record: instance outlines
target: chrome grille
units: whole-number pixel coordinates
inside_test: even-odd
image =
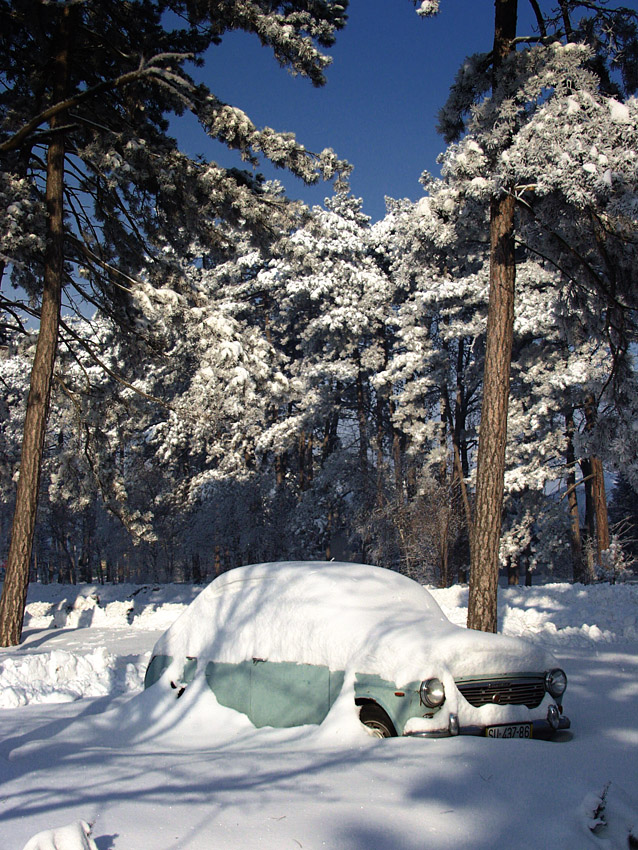
[[[465,679],[456,681],[457,686],[464,697],[471,705],[478,707],[488,704],[517,705],[524,705],[530,708],[535,708],[540,704],[545,694],[545,681],[544,676],[529,676],[525,677],[510,677],[487,679]]]

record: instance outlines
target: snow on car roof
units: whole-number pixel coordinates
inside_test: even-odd
[[[375,673],[398,685],[450,670],[454,676],[544,670],[548,662],[546,652],[522,639],[471,632],[450,623],[428,591],[412,580],[390,570],[367,565],[336,562],[277,562],[240,567],[223,574],[207,586],[156,644],[153,654],[231,662],[238,662],[255,658],[325,665],[331,669]]]

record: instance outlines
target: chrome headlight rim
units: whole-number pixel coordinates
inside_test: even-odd
[[[445,701],[445,691],[443,683],[438,677],[433,677],[422,681],[419,690],[421,702],[430,708],[440,708]]]
[[[564,671],[560,668],[554,668],[546,673],[545,680],[546,691],[554,698],[561,698],[565,692],[567,685],[567,677]]]

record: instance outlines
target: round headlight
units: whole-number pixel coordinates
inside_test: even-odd
[[[421,683],[420,690],[420,697],[422,702],[431,708],[435,708],[441,706],[445,700],[445,693],[443,683],[437,678],[431,678]]]
[[[565,673],[562,669],[556,668],[549,671],[546,675],[546,690],[555,698],[561,697],[565,691],[567,686],[567,678]]]

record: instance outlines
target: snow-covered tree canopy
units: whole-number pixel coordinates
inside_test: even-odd
[[[506,99],[496,103],[490,98],[474,109],[469,133],[448,149],[441,161],[445,184],[428,183],[436,197],[454,198],[462,206],[475,202],[484,204],[504,190],[515,194],[520,216],[517,239],[540,260],[553,266],[578,304],[581,313],[597,314],[606,325],[612,348],[625,351],[635,329],[637,298],[635,256],[638,234],[636,225],[637,183],[638,104],[632,96],[622,102],[601,92],[598,79],[588,68],[593,53],[588,47],[555,43],[548,47],[536,47],[511,57],[511,76],[519,82]]]
[[[517,36],[517,61],[526,61],[527,48],[537,44],[547,47],[557,44],[586,44],[590,51],[586,67],[596,78],[602,94],[621,98],[638,91],[638,14],[635,10],[604,0],[561,0],[557,6],[547,0],[529,0],[535,25],[530,32],[519,32]],[[512,61],[499,79],[494,91],[492,74],[493,56],[491,50],[469,55],[460,68],[446,102],[439,114],[439,130],[447,142],[458,141],[465,132],[472,129],[476,106],[489,102],[494,107],[512,95],[510,85],[517,80],[512,74]],[[427,2],[417,12],[421,15],[437,14],[439,1]],[[517,113],[516,104],[520,107],[524,101],[514,101],[509,104],[510,121],[506,120],[504,129],[511,126],[511,118]]]
[[[637,300],[635,280],[636,224],[636,102],[632,95],[638,87],[638,12],[606,2],[563,0],[557,10],[531,0],[537,31],[518,35],[516,49],[508,52],[494,77],[492,54],[487,52],[469,57],[461,68],[439,117],[439,129],[451,145],[441,158],[443,185],[426,177],[426,189],[439,200],[428,205],[432,209],[447,203],[447,210],[433,219],[443,242],[464,221],[475,219],[470,203],[486,204],[507,194],[514,196],[518,207],[517,239],[539,262],[552,265],[572,302],[572,309],[599,319],[599,329],[606,335],[618,375],[623,368],[622,359],[636,334]],[[453,217],[449,212],[454,203],[464,212]]]
[[[441,417],[451,411],[455,352],[471,350],[481,358],[488,279],[502,292],[506,265],[510,270],[506,288],[516,309],[506,332],[505,307],[491,318],[503,351],[513,342],[513,358],[498,355],[486,368],[483,390],[511,381],[505,485],[510,511],[520,525],[510,537],[511,551],[531,543],[531,525],[539,522],[549,482],[574,473],[574,454],[585,463],[588,454],[600,452],[611,466],[618,463],[602,434],[616,432],[615,447],[629,464],[637,446],[627,425],[636,373],[630,348],[638,338],[635,266],[638,231],[636,216],[636,105],[632,96],[638,84],[638,16],[635,11],[605,2],[560,2],[558,10],[536,0],[530,2],[536,26],[533,32],[516,31],[516,2],[496,2],[494,50],[472,55],[464,63],[439,117],[439,128],[450,145],[441,157],[441,179],[423,175],[428,197],[415,206],[394,206],[394,235],[388,246],[394,269],[408,296],[396,315],[407,350],[397,352],[388,371],[406,381],[398,412],[410,397],[434,400],[440,390]],[[404,423],[427,447],[437,432],[433,421],[420,428],[418,414]],[[511,254],[489,253],[489,233],[512,246]],[[436,14],[438,4],[425,3],[419,14]],[[488,407],[492,415],[502,399],[493,394]],[[500,516],[500,506],[491,504],[491,516]],[[505,232],[490,227],[508,220]],[[496,433],[494,417],[486,434]],[[508,216],[498,218],[506,201]]]
[[[139,278],[165,283],[175,279],[173,257],[197,259],[206,251],[228,252],[235,239],[228,226],[266,240],[299,221],[300,207],[288,201],[277,186],[269,186],[254,172],[230,169],[184,155],[168,132],[168,116],[192,111],[206,134],[237,150],[251,166],[262,157],[310,182],[337,177],[348,169],[330,150],[310,153],[291,134],[257,128],[240,108],[223,103],[191,74],[208,48],[230,30],[241,29],[254,33],[282,65],[320,85],[329,59],[320,49],[333,43],[335,32],[345,24],[345,4],[321,0],[297,2],[184,2],[177,0],[47,3],[36,0],[1,0],[0,15],[0,263],[10,269],[12,281],[27,292],[36,310],[41,283],[45,208],[44,180],[51,119],[63,114],[66,155],[65,177],[67,289],[68,302],[88,302],[123,320],[129,305],[128,293]],[[52,89],[52,69],[60,36],[60,21],[65,10],[69,16],[68,79],[64,98],[56,98]],[[6,320],[15,326],[17,319],[7,294],[1,296]]]
[[[38,306],[45,239],[46,149],[58,132],[66,134],[66,297],[101,308],[92,319],[63,320],[43,477],[41,558],[73,560],[95,528],[112,563],[125,547],[103,510],[117,515],[156,575],[176,576],[200,551],[219,568],[251,560],[325,555],[341,534],[351,552],[445,582],[467,564],[485,357],[490,262],[490,207],[495,198],[513,198],[517,278],[505,475],[505,519],[501,556],[564,564],[569,561],[568,477],[597,454],[610,472],[622,468],[629,483],[638,482],[635,344],[638,339],[636,279],[638,111],[635,98],[636,14],[601,2],[532,2],[536,24],[495,67],[489,51],[467,58],[439,121],[450,144],[440,157],[441,175],[422,175],[425,195],[419,202],[392,201],[385,219],[372,226],[342,179],[348,168],[330,151],[309,153],[292,135],[256,127],[245,113],[195,81],[205,49],[235,28],[259,38],[283,66],[321,85],[328,60],[322,52],[345,21],[345,2],[70,2],[0,2],[2,91],[0,95],[0,261]],[[2,499],[12,502],[28,367],[34,340],[7,333],[8,348],[0,348]],[[190,110],[208,135],[240,153],[248,170],[231,170],[183,155],[168,134],[168,117]],[[336,177],[338,193],[322,208],[302,209],[254,171],[264,157],[310,181]],[[50,84],[58,12],[73,12],[68,98],[55,101]],[[19,316],[4,290],[6,324],[19,328]],[[421,17],[437,14],[439,1],[416,0]],[[140,338],[152,344],[156,357],[135,357]],[[64,105],[64,127],[50,129],[49,120]]]

